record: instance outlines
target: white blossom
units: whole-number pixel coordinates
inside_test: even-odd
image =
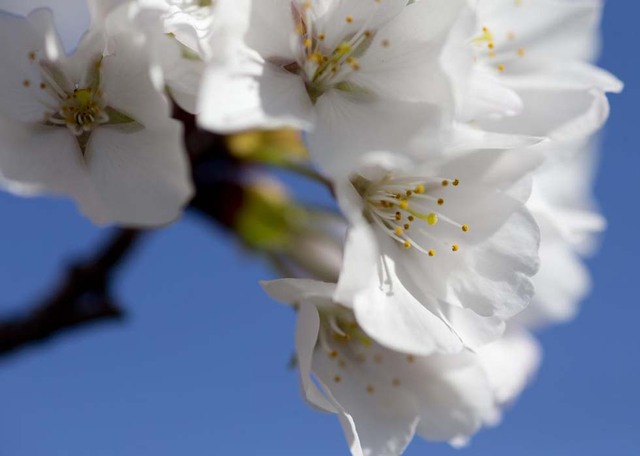
[[[479,360],[470,352],[448,355],[417,356],[388,349],[374,341],[359,325],[351,309],[334,303],[335,285],[307,280],[285,280],[262,283],[267,292],[277,300],[298,306],[298,320],[296,336],[296,349],[302,384],[305,397],[314,407],[338,414],[353,455],[389,456],[400,455],[416,433],[429,440],[448,441],[461,441],[472,435],[485,423],[494,422],[498,416],[492,386]],[[320,389],[314,383],[312,376],[316,379]]]
[[[463,15],[454,29],[445,54],[446,66],[455,88],[461,120],[472,121],[482,128],[494,131],[560,138],[576,137],[591,134],[604,123],[608,115],[608,102],[603,92],[619,92],[623,86],[615,77],[591,64],[599,49],[597,32],[602,6],[601,0],[576,1],[566,0],[480,0]]]
[[[432,351],[454,351],[464,345],[475,348],[499,337],[504,329],[504,321],[526,308],[534,292],[531,277],[537,272],[539,235],[537,225],[524,204],[529,194],[530,185],[528,175],[540,161],[536,154],[516,156],[512,153],[493,151],[474,151],[452,159],[444,158],[402,168],[393,156],[385,161],[377,153],[338,193],[341,206],[352,225],[345,247],[345,258],[338,286],[337,300],[354,304],[359,323],[380,342],[388,345],[407,338],[405,345],[395,348],[426,354]],[[368,290],[384,290],[386,302],[375,308],[360,301],[370,302]],[[405,338],[397,339],[396,318],[406,320]],[[450,340],[452,332],[458,341],[458,346]]]
[[[67,194],[75,199],[84,213],[97,223],[115,222],[130,225],[155,225],[168,223],[179,216],[192,191],[186,154],[183,148],[181,125],[169,117],[169,104],[152,83],[146,50],[143,43],[124,33],[109,37],[110,53],[104,53],[107,44],[102,33],[87,33],[72,56],[65,55],[53,26],[49,10],[36,10],[26,18],[0,13],[0,36],[5,44],[0,51],[0,160],[0,172],[6,180],[42,191]]]
[[[458,0],[430,0],[407,5],[406,0],[344,0],[252,0],[248,6],[248,20],[243,42],[229,59],[208,65],[203,84],[200,121],[202,125],[215,131],[232,131],[255,127],[270,128],[290,126],[307,130],[309,147],[317,164],[331,174],[344,174],[360,153],[370,150],[404,148],[419,129],[437,130],[452,111],[452,93],[439,61],[441,50],[450,27],[463,3]]]

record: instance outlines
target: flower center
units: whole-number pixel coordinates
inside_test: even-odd
[[[444,246],[453,253],[460,250],[459,238],[461,233],[467,233],[470,229],[467,224],[462,224],[446,216],[442,210],[445,205],[444,193],[459,186],[461,180],[436,178],[430,181],[420,178],[407,177],[397,178],[388,175],[378,182],[371,182],[359,176],[352,179],[353,184],[365,201],[365,216],[384,232],[407,249],[414,248],[431,257],[435,257],[437,246]]]
[[[90,131],[97,126],[109,122],[109,116],[106,111],[106,106],[102,94],[98,89],[90,88],[77,88],[62,101],[59,110],[48,118],[49,123],[57,125],[65,125],[77,136]]]
[[[355,91],[366,92],[366,90],[349,82],[349,76],[362,68],[359,59],[371,45],[375,32],[367,28],[380,1],[377,1],[368,19],[364,20],[362,24],[358,29],[349,31],[345,26],[344,35],[337,45],[327,43],[329,38],[320,28],[316,12],[312,1],[297,2],[295,0],[292,4],[292,12],[297,36],[295,53],[297,57],[296,61],[284,66],[286,70],[299,75],[304,79],[310,98],[314,102],[327,90],[334,88],[345,91]],[[353,24],[355,20],[353,16],[347,15],[344,19],[346,27]]]
[[[42,122],[46,125],[67,127],[76,137],[83,152],[88,140],[88,136],[92,130],[102,124],[118,124],[136,122],[131,118],[108,106],[105,95],[101,90],[100,77],[102,61],[102,57],[98,57],[89,63],[81,82],[74,83],[70,82],[64,71],[57,64],[44,59],[39,59],[37,51],[33,51],[28,54],[28,59],[31,64],[28,70],[29,77],[25,78],[22,84],[24,89],[30,91],[30,95],[38,101],[44,108]]]
[[[401,355],[385,349],[370,338],[359,326],[351,310],[334,308],[320,312],[321,324],[318,341],[320,348],[329,361],[327,375],[331,376],[324,381],[331,381],[336,385],[343,382],[347,376],[357,381],[369,395],[374,395],[377,391],[391,387],[397,388],[401,386],[408,369],[417,359],[412,355]]]
[[[497,36],[489,27],[484,26],[479,34],[472,41],[477,61],[489,61],[489,66],[498,70],[502,74],[507,68],[505,62],[515,57],[520,58],[525,57],[526,51],[524,47],[517,47],[516,42],[516,34],[511,31],[507,32],[505,36]]]

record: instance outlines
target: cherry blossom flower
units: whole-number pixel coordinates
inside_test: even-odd
[[[65,55],[54,29],[49,10],[36,10],[25,18],[1,13],[0,35],[6,44],[0,52],[0,90],[4,94],[0,101],[0,172],[6,180],[41,191],[68,194],[76,200],[81,210],[97,223],[118,223],[130,225],[158,225],[170,222],[178,217],[193,192],[179,123],[171,119],[167,101],[152,83],[146,49],[141,42],[126,34],[119,34],[109,38],[110,53],[104,53],[107,44],[102,33],[87,33],[72,56]]]
[[[529,174],[539,163],[539,156],[534,153],[527,155],[493,151],[473,151],[456,158],[446,158],[400,167],[396,156],[385,158],[376,153],[338,192],[339,201],[352,226],[345,247],[345,259],[337,290],[338,301],[353,303],[359,323],[380,342],[398,349],[427,354],[432,351],[451,351],[450,331],[467,346],[475,348],[499,337],[504,329],[504,321],[526,308],[534,293],[531,277],[537,272],[539,236],[537,225],[524,205],[530,190]],[[419,336],[402,346],[392,345],[396,339],[395,316],[401,314],[411,329],[406,334],[420,334],[428,329],[432,337]],[[373,289],[385,291],[387,302],[376,307],[361,302],[372,302],[367,291]]]
[[[301,279],[285,279],[262,284],[266,291],[277,300],[298,306],[298,320],[296,338],[296,350],[305,399],[316,408],[338,414],[353,455],[393,456],[401,454],[416,433],[429,440],[448,441],[462,441],[472,435],[485,423],[494,422],[498,416],[492,386],[479,360],[470,352],[448,355],[418,356],[391,350],[377,343],[359,325],[351,309],[334,303],[335,285]],[[319,386],[312,379],[312,374]]]
[[[459,115],[462,120],[473,121],[482,128],[495,131],[561,138],[584,136],[592,133],[602,125],[608,116],[608,104],[604,92],[619,92],[622,88],[621,82],[609,73],[591,64],[599,48],[597,29],[600,19],[602,4],[600,0],[577,1],[565,0],[479,0],[474,8],[462,16],[452,34],[446,53],[446,66],[453,81],[459,106]]]
[[[200,121],[202,125],[215,131],[226,132],[258,127],[267,128],[291,126],[309,131],[308,143],[316,163],[331,174],[343,174],[360,154],[369,150],[404,148],[418,129],[438,129],[452,111],[452,95],[447,78],[438,61],[448,30],[464,2],[457,0],[428,0],[407,5],[405,0],[349,1],[291,0],[255,0],[250,2],[244,40],[231,58],[208,65],[203,84]]]

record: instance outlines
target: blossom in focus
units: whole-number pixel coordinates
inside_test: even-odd
[[[0,35],[6,44],[0,51],[0,132],[0,172],[7,181],[39,191],[68,194],[76,200],[81,210],[97,223],[119,223],[127,225],[157,225],[167,223],[177,218],[191,195],[192,188],[180,124],[170,118],[169,105],[153,84],[146,50],[143,43],[124,33],[109,37],[109,47],[101,32],[87,33],[72,56],[65,55],[53,26],[49,10],[36,10],[26,18],[0,13]]]
[[[209,64],[204,77],[199,120],[204,127],[217,131],[226,132],[258,127],[267,128],[290,126],[309,131],[307,140],[315,162],[331,174],[344,174],[362,152],[371,150],[404,148],[415,133],[422,129],[438,129],[452,111],[452,96],[446,76],[439,63],[440,54],[448,31],[463,3],[457,0],[430,0],[408,5],[406,0],[349,1],[256,0],[248,2],[248,21],[243,41],[231,58]]]
[[[338,192],[340,204],[352,225],[345,247],[345,258],[336,297],[342,302],[353,302],[358,320],[379,343],[397,344],[395,323],[400,317],[407,325],[406,334],[418,336],[404,346],[390,345],[395,348],[426,354],[432,351],[451,351],[454,346],[449,339],[452,332],[463,345],[475,348],[499,337],[504,329],[504,321],[526,308],[533,295],[532,277],[537,271],[539,234],[537,225],[524,204],[529,194],[530,182],[528,175],[539,163],[536,155],[514,157],[510,152],[474,151],[455,158],[434,160],[417,165],[413,162],[402,168],[394,157],[386,161],[377,154],[351,178],[351,185]],[[368,290],[384,290],[387,302],[372,308]],[[512,166],[514,159],[520,163],[517,167]]]
[[[426,439],[442,441],[461,441],[472,435],[485,423],[494,422],[498,415],[492,387],[481,363],[470,351],[452,355],[418,356],[391,350],[375,342],[358,324],[351,309],[334,303],[335,285],[303,279],[286,279],[263,283],[266,291],[277,300],[298,306],[296,349],[304,394],[308,402],[316,408],[338,414],[353,455],[393,456],[401,454],[416,433]],[[319,390],[312,379],[312,375],[320,386]]]

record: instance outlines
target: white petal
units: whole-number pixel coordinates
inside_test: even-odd
[[[209,65],[204,74],[200,98],[198,122],[204,127],[214,131],[229,132],[253,128],[278,128],[286,126],[301,129],[311,129],[314,120],[313,107],[300,77],[263,61],[258,55],[248,49],[232,62],[218,63],[214,62]]]
[[[0,42],[4,43],[0,48],[0,94],[0,114],[13,119],[29,122],[42,122],[45,116],[45,112],[57,110],[57,101],[47,90],[43,90],[39,87],[42,80],[39,67],[38,59],[46,59],[45,45],[46,39],[43,33],[51,29],[37,30],[28,19],[0,12]],[[46,20],[52,21],[50,10],[37,10],[38,14],[34,14],[34,21],[42,26]]]
[[[113,221],[124,224],[138,226],[151,226],[169,223],[178,217],[191,196],[193,191],[186,154],[182,144],[182,129],[179,123],[168,119],[162,130],[139,129],[128,125],[120,126],[102,126],[92,132],[86,151],[86,161],[95,186],[101,197],[109,216]]]
[[[424,0],[406,6],[402,12],[385,26],[377,31],[371,44],[359,61],[360,69],[348,77],[355,85],[364,87],[383,97],[403,100],[448,103],[452,102],[449,85],[439,62],[444,36],[464,3],[458,0]]]
[[[391,387],[377,386],[373,394],[367,392],[367,379],[344,372],[339,383],[334,382],[335,371],[334,362],[326,356],[315,356],[313,364],[313,370],[323,381],[326,386],[330,385],[330,393],[340,405],[347,417],[353,420],[363,456],[399,456],[404,450],[413,437],[418,419],[413,409],[409,396],[403,395],[402,391]],[[360,449],[356,446],[357,442],[351,442],[352,454],[358,454]],[[347,437],[352,434],[351,427],[344,426],[346,431]]]
[[[477,359],[468,352],[457,355],[436,355],[425,358],[418,358],[415,364],[421,368],[423,380],[421,392],[417,397],[420,410],[420,422],[416,432],[424,438],[437,441],[460,440],[474,434],[482,424],[494,418],[496,411],[490,385]]]
[[[147,128],[163,128],[170,116],[170,109],[167,99],[157,91],[151,77],[151,64],[149,60],[149,50],[139,38],[132,35],[119,35],[113,39],[114,49],[113,54],[106,56],[102,62],[102,87],[106,97],[108,105],[132,118]]]
[[[374,235],[369,224],[363,221],[362,222],[351,226],[348,232],[344,250],[343,265],[342,269],[334,297],[336,301],[348,306],[353,305],[354,298],[360,293],[370,287],[375,283],[376,275],[376,266],[378,258],[378,251]]]
[[[465,346],[473,350],[483,346],[500,338],[504,332],[506,327],[505,323],[501,318],[481,316],[469,309],[460,308],[455,306],[449,306],[443,305],[448,323],[453,327]]]
[[[502,339],[484,347],[477,352],[478,358],[491,383],[497,401],[501,404],[508,404],[515,400],[522,392],[538,369],[542,356],[541,349],[536,340],[524,331],[516,330],[511,330]]]
[[[331,284],[309,279],[278,279],[280,280],[262,281],[260,283],[264,290],[274,299],[280,302],[290,305],[298,305],[302,302],[310,298],[322,298],[329,301],[335,290],[335,284]],[[316,299],[313,303],[320,304],[320,299]]]
[[[319,98],[316,104],[317,116],[316,128],[308,136],[308,145],[313,158],[331,176],[345,176],[355,171],[363,155],[369,151],[388,150],[407,153],[417,133],[423,131],[425,135],[431,134],[437,139],[441,133],[442,112],[438,106],[426,103],[415,103],[390,100],[379,100],[353,93],[348,93],[336,90],[331,90]]]
[[[4,178],[16,183],[27,186],[31,193],[48,192],[72,196],[84,210],[92,209],[99,212],[103,206],[96,194],[76,139],[66,127],[54,127],[35,125],[27,125],[0,118],[0,139],[2,143],[0,150],[0,167]],[[105,223],[109,219],[98,216],[93,220],[97,223]]]
[[[295,26],[291,10],[292,6],[291,0],[251,0],[250,24],[245,37],[246,44],[258,52],[264,59],[285,60],[289,63],[295,61],[295,56],[292,45],[292,40],[296,37]]]
[[[302,387],[306,399],[314,406],[324,411],[336,413],[337,411],[333,403],[323,395],[312,380],[311,375],[312,362],[316,345],[320,325],[320,321],[317,309],[312,305],[303,303],[299,307],[296,330],[296,351]]]
[[[389,291],[375,287],[356,297],[354,309],[358,323],[372,338],[382,345],[396,351],[419,355],[428,355],[436,351],[444,353],[454,353],[460,351],[463,347],[459,339],[440,317],[435,315],[425,307],[425,302],[419,302],[403,288],[400,282],[395,282]]]
[[[447,301],[473,310],[482,315],[493,315],[503,318],[508,318],[523,310],[532,298],[534,290],[531,278],[537,271],[539,263],[537,254],[539,245],[539,232],[535,221],[527,211],[522,209],[512,215],[508,221],[489,241],[474,248],[470,267],[451,273],[448,284],[449,292]]]

